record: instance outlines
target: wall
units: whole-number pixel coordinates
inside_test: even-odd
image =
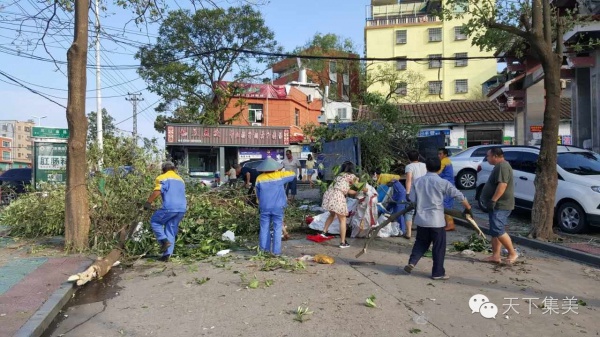
[[[470,39],[455,41],[454,27],[462,25],[467,19],[458,20],[456,19],[451,21],[370,27],[365,28],[366,50],[366,57],[394,57],[425,58],[430,54],[442,54],[442,57],[454,57],[455,53],[468,52],[468,57],[481,56],[492,56],[492,52],[481,52],[478,47],[472,47]],[[407,70],[418,72],[425,76],[425,82],[443,80],[443,91],[441,99],[438,95],[424,95],[422,101],[446,101],[454,99],[468,99],[474,90],[480,91],[481,84],[496,74],[497,64],[495,59],[486,59],[482,60],[468,60],[467,67],[456,67],[454,61],[442,61],[442,69],[429,69],[427,61],[419,62],[407,61]],[[435,28],[441,26],[443,36],[441,42],[428,42],[428,28]],[[457,79],[468,79],[469,93],[455,94],[455,83]],[[403,30],[407,30],[407,44],[396,44],[396,30]],[[376,84],[368,88],[371,92],[378,91],[382,92],[387,90],[383,86]],[[375,65],[368,69],[376,69]],[[392,62],[394,67],[396,62]]]
[[[4,171],[12,167],[12,154],[13,150],[12,145],[12,139],[7,137],[0,137],[0,171]],[[10,158],[5,160],[4,157],[4,153],[8,153],[10,157]],[[7,146],[3,146],[6,145],[3,143],[8,143]]]
[[[543,125],[543,119],[545,104],[545,90],[543,81],[539,81],[539,82],[526,89],[525,110],[524,114],[525,120],[523,125],[524,129],[524,144],[527,145],[533,140],[533,135],[530,131],[530,126],[539,126]]]
[[[250,125],[248,107],[251,104],[263,104],[263,112],[264,116],[262,126],[281,126],[288,127],[295,124],[295,112],[298,108],[300,115],[299,127],[312,123],[319,124],[317,119],[321,112],[321,100],[315,99],[310,103],[307,102],[307,95],[295,87],[290,87],[287,97],[284,99],[248,98],[243,99],[244,104],[240,106],[237,98],[232,98],[224,112],[224,120],[228,120],[241,110],[243,111],[238,118],[232,122],[232,125]]]
[[[350,103],[346,102],[328,102],[325,107],[325,113],[324,113],[326,117],[328,122],[335,122],[337,115],[337,108],[346,108],[346,113],[347,119],[340,119],[340,122],[352,122],[352,107]]]

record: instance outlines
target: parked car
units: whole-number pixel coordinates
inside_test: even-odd
[[[202,171],[199,169],[189,168],[189,178],[184,178],[185,183],[200,184],[209,187],[216,187],[219,185],[218,178],[218,172],[210,172]]]
[[[445,147],[448,151],[448,156],[452,156],[464,150],[462,147],[458,146],[447,146]]]
[[[477,169],[479,165],[486,158],[487,152],[490,148],[501,146],[502,148],[507,147],[500,144],[496,144],[494,145],[485,145],[473,146],[466,149],[451,156],[451,158],[454,174],[456,186],[460,189],[471,189],[475,188],[477,180]]]
[[[600,226],[600,156],[594,152],[571,146],[558,146],[557,168],[558,174],[558,183],[555,200],[555,218],[561,230],[568,233],[581,233],[589,226]],[[514,183],[515,207],[528,210],[532,209],[535,190],[534,185],[535,173],[539,151],[539,147],[511,147],[504,149],[504,157],[512,166],[514,173]],[[477,181],[476,198],[481,209],[487,211],[480,197],[481,192],[493,168],[485,159],[480,165]]]
[[[10,169],[3,173],[0,177],[0,204],[6,205],[13,201],[18,195],[24,193],[26,190],[27,186],[31,184],[32,180],[32,168],[16,168],[14,169]]]
[[[264,160],[265,159],[251,159],[241,163],[241,166],[244,167],[248,167],[252,169],[256,169]]]

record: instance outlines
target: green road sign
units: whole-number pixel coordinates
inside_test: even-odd
[[[37,127],[32,127],[32,137],[37,138],[49,138],[68,139],[69,135],[69,133],[68,129],[60,128]]]
[[[39,182],[66,183],[67,143],[35,142],[34,151],[34,186],[38,187]]]

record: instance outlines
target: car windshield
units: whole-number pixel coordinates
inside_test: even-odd
[[[566,171],[574,174],[581,175],[600,175],[600,160],[598,155],[594,153],[590,152],[568,152],[564,153],[559,153],[557,161],[558,165]]]

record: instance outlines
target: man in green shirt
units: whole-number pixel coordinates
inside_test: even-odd
[[[491,148],[487,153],[487,160],[494,168],[487,181],[483,189],[480,197],[488,210],[489,218],[490,235],[492,236],[492,256],[485,259],[482,261],[497,263],[501,262],[501,246],[504,246],[508,252],[508,256],[505,260],[506,263],[514,263],[518,257],[517,253],[514,249],[510,236],[505,231],[505,227],[507,223],[508,217],[514,208],[514,190],[513,171],[511,166],[504,158],[503,150],[499,147]]]

